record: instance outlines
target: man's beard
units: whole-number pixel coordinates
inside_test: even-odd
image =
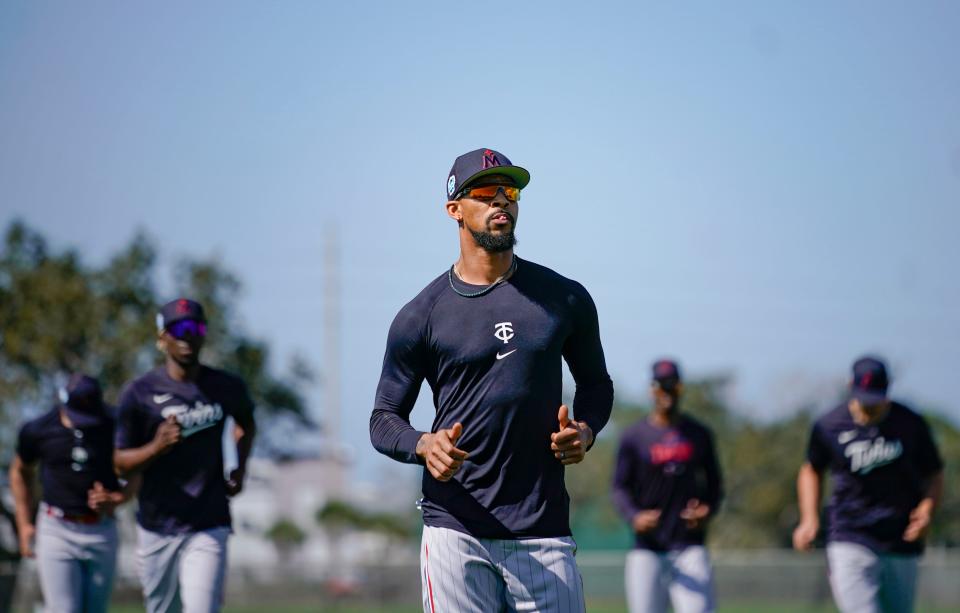
[[[501,234],[495,234],[483,231],[476,231],[468,228],[471,234],[478,245],[487,252],[496,253],[507,251],[517,244],[517,240],[513,231]]]
[[[514,247],[518,243],[513,228],[516,222],[513,216],[508,213],[507,214],[511,222],[511,231],[504,233],[496,234],[486,231],[477,231],[467,226],[467,228],[478,245],[487,252],[496,253],[507,251]]]

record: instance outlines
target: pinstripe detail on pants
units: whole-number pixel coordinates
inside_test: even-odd
[[[427,609],[426,604],[429,604],[429,613],[435,613],[435,609],[432,584],[429,574],[429,547],[424,543],[424,562],[423,567],[426,586],[426,594],[429,600],[425,604],[425,610]]]
[[[576,545],[571,537],[562,537],[527,539],[481,539],[450,529],[424,526],[421,551],[423,605],[425,613],[497,613],[504,611],[534,611],[542,613],[583,613],[585,609],[582,580],[575,561]]]

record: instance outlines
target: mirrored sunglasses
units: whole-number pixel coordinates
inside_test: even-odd
[[[173,323],[166,327],[166,332],[171,336],[179,340],[189,336],[198,337],[205,337],[206,333],[206,324],[197,320],[185,319]]]
[[[485,186],[473,187],[466,188],[460,192],[460,198],[465,197],[481,200],[491,200],[495,198],[498,192],[502,190],[507,199],[515,202],[520,200],[520,188],[500,185],[489,185]]]

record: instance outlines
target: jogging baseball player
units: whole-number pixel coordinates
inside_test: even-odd
[[[138,560],[147,613],[186,611],[192,613],[218,612],[222,605],[227,553],[227,539],[232,527],[228,499],[242,490],[246,464],[255,433],[253,404],[244,384],[238,377],[202,364],[199,358],[206,334],[206,320],[202,306],[193,300],[178,299],[164,305],[157,317],[158,347],[165,355],[165,363],[128,383],[120,397],[116,442],[115,463],[120,474],[142,474],[138,514]],[[232,416],[239,465],[225,481],[222,446],[226,416]]]
[[[678,365],[669,359],[654,362],[651,389],[653,411],[624,431],[618,450],[612,492],[614,504],[635,533],[635,548],[628,554],[625,570],[625,583],[630,613],[661,613],[668,611],[668,599],[677,613],[701,613],[715,610],[715,602],[712,567],[704,544],[707,522],[717,512],[723,495],[721,474],[712,435],[708,428],[679,410],[683,387]]]
[[[902,612],[913,611],[918,559],[924,548],[924,538],[943,491],[943,464],[926,421],[906,406],[887,397],[888,377],[885,363],[876,357],[864,357],[855,361],[848,400],[819,418],[812,428],[805,462],[799,471],[797,483],[800,522],[792,537],[797,550],[809,550],[819,530],[820,498],[824,472],[829,468],[834,490],[828,506],[827,558],[830,572],[830,583],[837,606],[843,613]]]
[[[24,424],[19,433],[16,454],[9,471],[22,556],[37,558],[41,589],[47,611],[62,613],[94,613],[107,611],[113,584],[118,542],[118,534],[113,509],[128,498],[128,490],[122,488],[112,468],[114,421],[103,401],[100,385],[95,378],[75,373],[60,394],[61,402],[39,417]],[[40,467],[42,501],[34,524],[34,498],[32,487],[37,463]]]
[[[564,486],[564,467],[582,461],[595,436],[608,420],[614,392],[605,364],[594,303],[583,286],[533,262],[517,258],[513,252],[520,195],[531,175],[494,150],[478,149],[457,157],[446,181],[446,212],[459,226],[460,258],[399,311],[390,329],[381,377],[370,422],[371,441],[377,450],[399,461],[424,465],[422,510],[424,525],[421,552],[423,606],[426,612],[489,612],[507,609],[547,612],[583,612],[582,582],[574,557],[576,549],[569,526],[569,499]],[[431,386],[436,412],[430,433],[416,431],[408,419],[424,379]],[[572,414],[561,402],[562,360],[566,360],[576,385]]]

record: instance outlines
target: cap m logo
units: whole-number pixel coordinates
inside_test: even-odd
[[[502,165],[497,155],[494,151],[488,149],[483,151],[483,157],[482,168],[485,169]]]
[[[185,314],[189,312],[189,304],[187,300],[183,299],[177,301],[176,308],[176,312],[179,314]]]

